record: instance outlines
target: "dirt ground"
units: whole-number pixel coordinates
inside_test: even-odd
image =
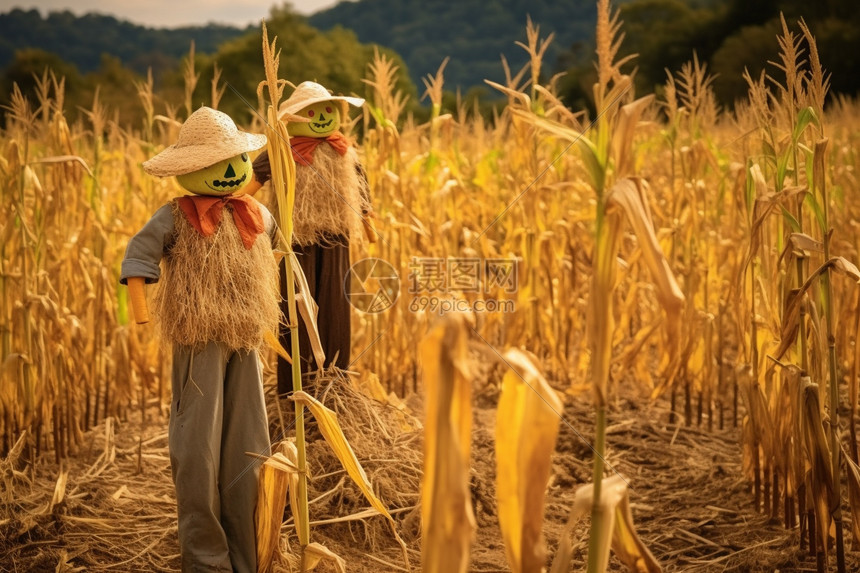
[[[179,571],[175,510],[167,448],[166,420],[152,407],[145,424],[138,420],[104,423],[89,432],[76,456],[58,466],[48,454],[35,465],[27,463],[26,452],[17,460],[0,460],[0,572]],[[753,509],[753,493],[741,477],[741,454],[738,429],[712,430],[669,423],[668,405],[631,397],[613,402],[609,416],[607,462],[629,482],[633,516],[641,537],[666,572],[788,572],[815,571],[815,560],[799,549],[799,528],[787,530]],[[390,406],[365,398],[336,379],[312,391],[340,415],[346,434],[380,497],[389,506],[413,570],[420,570],[420,520],[418,512],[422,440],[421,431],[409,428],[414,419]],[[368,506],[346,476],[311,422],[309,428],[311,538],[344,558],[349,572],[364,573],[406,569],[402,552],[383,517],[352,517]],[[471,491],[477,526],[469,571],[484,573],[508,571],[496,516],[493,440],[498,389],[492,384],[475,385]],[[558,547],[576,487],[591,480],[591,441],[593,422],[589,396],[567,397],[546,500],[545,536],[550,559]],[[573,571],[585,571],[587,529],[585,523],[575,532]],[[291,418],[289,412],[278,413],[270,399],[273,436],[279,437]],[[860,555],[847,539],[847,571],[860,571]],[[282,527],[282,545],[287,552],[298,544],[290,523]],[[295,561],[287,557],[278,563],[278,571],[295,570]],[[406,403],[420,419],[420,399],[413,395]],[[613,558],[610,571],[624,570]],[[837,570],[832,556],[829,570]],[[328,565],[316,570],[333,571]]]

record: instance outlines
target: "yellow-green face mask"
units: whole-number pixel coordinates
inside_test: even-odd
[[[176,176],[177,181],[183,188],[197,195],[216,196],[225,196],[236,192],[249,183],[252,170],[252,164],[247,153],[243,153],[215,164],[207,168],[186,174]]]
[[[309,105],[296,113],[297,116],[308,118],[310,122],[292,122],[287,124],[288,132],[291,136],[304,136],[316,138],[323,138],[327,137],[339,129],[341,121],[340,106],[338,102],[332,101],[324,101]]]

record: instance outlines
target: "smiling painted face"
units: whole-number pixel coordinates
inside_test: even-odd
[[[339,129],[341,121],[340,108],[339,103],[332,101],[324,101],[309,105],[298,112],[296,115],[309,119],[309,122],[292,122],[288,124],[288,131],[291,136],[304,136],[316,138],[323,138],[327,137]]]
[[[183,188],[197,195],[216,196],[225,196],[236,192],[249,182],[252,169],[252,164],[247,153],[243,153],[215,164],[207,168],[190,173],[176,176],[177,181]]]

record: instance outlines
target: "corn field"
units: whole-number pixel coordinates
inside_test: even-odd
[[[353,124],[372,192],[378,241],[353,245],[352,261],[373,257],[391,264],[400,280],[397,301],[382,313],[353,312],[353,377],[401,407],[417,394],[424,404],[421,515],[423,548],[411,564],[426,571],[467,571],[476,527],[468,484],[473,395],[490,386],[497,390],[499,416],[523,423],[496,427],[497,500],[503,547],[496,548],[512,571],[576,571],[606,571],[612,539],[613,565],[634,571],[660,571],[661,554],[635,535],[637,475],[614,471],[619,457],[606,421],[625,407],[619,397],[643,404],[665,404],[669,433],[683,427],[734,438],[745,504],[793,534],[793,548],[811,556],[816,570],[851,570],[860,541],[860,463],[856,425],[860,360],[860,210],[852,201],[860,160],[860,107],[851,99],[828,96],[828,72],[820,68],[815,40],[803,22],[783,22],[779,59],[762,77],[747,76],[749,96],[730,110],[717,107],[707,68],[696,59],[668,74],[659,94],[634,94],[617,16],[602,2],[598,3],[596,113],[570,111],[555,95],[555,77],[546,81],[541,58],[551,40],[529,21],[527,49],[531,63],[489,87],[506,101],[490,120],[463,105],[443,110],[444,66],[424,79],[432,117],[422,124],[406,113],[407,99],[393,88],[395,68],[384,56],[377,57],[357,92],[368,100]],[[157,208],[181,192],[174,181],[147,176],[140,164],[173,141],[190,107],[155,110],[152,79],[137,86],[147,123],[125,129],[95,97],[85,122],[69,125],[62,114],[64,81],[48,71],[38,80],[37,106],[16,91],[0,139],[0,332],[2,362],[0,386],[0,508],[12,512],[10,493],[27,480],[22,466],[66,466],[88,448],[88,435],[112,419],[166,427],[169,399],[169,356],[152,329],[135,325],[118,275],[126,243]],[[549,545],[541,533],[547,482],[559,479],[549,460],[572,403],[588,403],[594,432],[583,434],[590,473],[568,488],[577,519]],[[478,282],[467,285],[457,269],[473,269]],[[267,128],[260,119],[242,129],[260,134]],[[631,533],[632,545],[617,541],[619,529]],[[457,530],[445,530],[444,515],[456,522]],[[590,531],[576,526],[591,513]],[[0,527],[12,523],[2,510]]]

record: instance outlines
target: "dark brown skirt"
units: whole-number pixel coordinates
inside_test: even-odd
[[[345,237],[333,237],[330,246],[317,245],[301,246],[294,245],[293,249],[305,275],[312,296],[318,306],[317,323],[322,346],[326,357],[324,367],[335,365],[343,370],[349,367],[351,327],[350,318],[350,304],[346,297],[344,281],[349,268],[349,248]],[[313,354],[304,321],[299,315],[299,345],[302,374],[318,370]],[[287,361],[279,357],[277,367],[278,393],[283,395],[294,391],[292,367]],[[281,265],[282,309],[284,316],[288,316],[285,267],[283,259]],[[281,345],[289,352],[291,348],[291,335],[286,325],[282,325],[279,336]]]

